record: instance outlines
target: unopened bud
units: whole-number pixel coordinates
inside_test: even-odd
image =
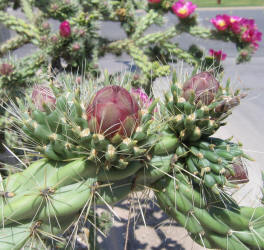
[[[10,64],[6,63],[2,63],[0,66],[0,74],[6,76],[10,75],[13,71],[13,66]]]
[[[38,85],[36,85],[33,90],[32,95],[32,100],[36,107],[38,109],[41,111],[45,111],[44,107],[43,106],[44,104],[50,108],[53,108],[56,102],[56,99],[52,91],[49,87]]]
[[[57,43],[59,39],[58,38],[56,35],[52,35],[54,36],[51,36],[50,41],[51,39],[52,43]]]
[[[72,50],[75,51],[76,51],[80,50],[80,46],[79,43],[74,43],[72,46]]]
[[[46,29],[50,29],[50,24],[47,22],[45,22],[42,24],[42,28],[48,30]]]

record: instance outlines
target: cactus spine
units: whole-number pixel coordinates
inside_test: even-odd
[[[166,94],[165,103],[159,103],[159,109],[155,108],[159,101],[142,100],[140,109],[136,101],[140,96],[132,96],[128,85],[128,90],[121,88],[116,79],[112,79],[110,86],[107,77],[96,95],[89,84],[72,84],[67,78],[64,85],[57,86],[53,81],[49,86],[35,87],[32,96],[28,96],[25,103],[18,99],[19,108],[13,108],[14,123],[18,133],[24,135],[24,143],[36,151],[35,156],[43,158],[36,161],[24,170],[8,176],[1,183],[1,213],[0,220],[3,236],[0,241],[6,249],[16,249],[39,244],[56,246],[61,240],[54,235],[60,235],[71,225],[78,225],[81,217],[85,219],[93,213],[94,206],[104,204],[113,205],[130,194],[148,187],[153,189],[160,206],[166,213],[185,227],[196,242],[209,248],[236,249],[261,249],[263,245],[263,208],[239,207],[233,199],[223,190],[227,187],[235,187],[233,181],[247,175],[240,163],[242,158],[247,158],[240,145],[227,140],[210,137],[220,125],[223,118],[230,113],[230,99],[239,98],[221,87],[211,94],[211,103],[202,103],[202,99],[197,101],[195,90],[191,92],[188,98],[183,98],[184,92],[177,80],[172,82],[170,92]],[[119,112],[117,121],[115,116]]]

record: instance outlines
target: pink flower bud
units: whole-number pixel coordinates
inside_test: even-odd
[[[197,6],[190,1],[180,0],[179,1],[174,3],[172,6],[172,11],[180,18],[186,18],[190,16],[195,10]]]
[[[51,8],[52,11],[57,11],[59,7],[57,4],[52,4],[50,8]]]
[[[228,180],[232,182],[232,181],[236,184],[248,183],[247,182],[249,181],[248,176],[248,172],[245,165],[243,163],[241,159],[242,158],[238,158],[233,164],[232,162],[232,167],[234,172],[234,176],[232,176],[229,172],[226,176]]]
[[[38,110],[43,111],[45,111],[43,104],[47,105],[48,107],[52,109],[54,106],[56,102],[56,98],[53,93],[52,90],[48,87],[40,85],[35,85],[33,89],[32,96],[32,100]]]
[[[60,34],[61,36],[66,38],[70,36],[71,34],[71,30],[70,23],[68,21],[64,21],[60,24],[59,31],[60,29]]]
[[[241,56],[243,57],[247,57],[249,55],[248,51],[244,50],[243,49],[240,53]]]
[[[74,43],[72,46],[72,50],[75,51],[76,51],[80,50],[80,46],[79,43]]]
[[[79,34],[81,37],[85,35],[86,31],[84,29],[80,29],[79,32]]]
[[[57,43],[59,39],[58,36],[54,35],[53,36],[52,35],[50,39],[52,43]]]
[[[194,90],[195,96],[195,100],[196,102],[201,101],[206,105],[210,104],[213,100],[215,96],[215,95],[219,88],[219,83],[210,72],[202,72],[200,73],[195,75],[190,79],[186,81],[183,85],[183,96],[187,101]]]
[[[0,74],[4,76],[9,76],[13,71],[13,66],[7,63],[2,63],[0,66]]]
[[[97,92],[91,101],[86,110],[87,118],[90,129],[94,132],[104,133],[109,139],[117,133],[118,133],[122,136],[130,136],[139,124],[139,106],[137,102],[133,96],[125,89],[119,86],[111,85],[112,86],[107,86]]]
[[[151,4],[156,4],[161,2],[161,0],[149,0],[147,1]]]
[[[227,55],[228,54],[223,53],[223,52],[222,50],[216,51],[212,49],[209,50],[210,55],[214,57],[215,59],[219,61],[221,60],[225,60]]]
[[[50,29],[50,24],[48,22],[44,22],[42,25],[42,28],[46,30]]]
[[[132,88],[131,92],[138,101],[139,102],[141,107],[146,109],[151,105],[152,101],[152,99],[148,97],[148,96],[142,88]]]

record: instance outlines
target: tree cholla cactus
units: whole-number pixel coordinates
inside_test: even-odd
[[[56,71],[66,70],[72,72],[88,72],[96,77],[99,73],[98,66],[98,59],[108,53],[113,53],[119,55],[125,52],[129,54],[143,74],[139,82],[149,95],[151,91],[151,81],[160,76],[166,76],[170,74],[170,68],[162,63],[172,61],[182,60],[196,67],[216,68],[218,72],[222,70],[221,62],[224,58],[224,53],[215,53],[211,51],[209,56],[196,45],[191,45],[187,51],[180,48],[178,44],[171,42],[171,39],[186,32],[193,36],[205,39],[215,39],[234,42],[239,52],[238,63],[249,60],[258,47],[258,43],[261,39],[261,35],[254,21],[234,16],[220,15],[210,21],[217,29],[207,29],[198,24],[195,12],[196,6],[190,1],[180,1],[175,2],[171,0],[151,1],[101,1],[97,0],[91,1],[76,1],[66,0],[47,1],[23,0],[7,1],[1,0],[0,5],[0,21],[7,27],[14,31],[18,34],[0,46],[0,55],[3,56],[10,52],[27,44],[31,43],[39,49],[28,58],[24,58],[18,61],[2,61],[0,65],[9,65],[13,68],[8,75],[0,73],[0,98],[6,100],[6,96],[14,101],[17,95],[21,95],[24,90],[33,83],[47,80],[40,77],[48,74],[50,65]],[[101,36],[100,29],[100,21],[110,21],[119,22],[127,35],[125,39],[113,41]],[[165,21],[163,15],[170,11],[179,19],[177,23],[164,31],[145,34],[146,30],[153,24],[162,25]],[[7,7],[20,8],[25,15],[26,21],[11,15],[5,11]],[[60,21],[59,31],[52,31],[50,22],[51,18]],[[143,10],[145,15],[139,15],[138,10]],[[0,112],[3,116],[5,112],[0,108]],[[40,69],[43,74],[39,74]]]
[[[211,50],[207,57],[197,45],[191,45],[187,52],[170,40],[185,32],[200,38],[230,41],[236,44],[239,53],[238,62],[247,61],[256,50],[262,37],[254,21],[234,16],[219,15],[211,19],[213,30],[199,26],[195,11],[196,6],[189,1],[178,0],[124,1],[19,0],[11,1],[0,0],[0,21],[18,34],[0,46],[0,56],[4,55],[28,43],[35,45],[39,49],[28,57],[16,61],[7,57],[0,62],[0,85],[1,113],[0,126],[4,128],[6,142],[13,145],[28,159],[27,163],[21,161],[22,168],[9,170],[0,176],[0,249],[36,248],[40,249],[67,248],[76,235],[80,226],[89,224],[105,227],[96,213],[96,205],[111,206],[124,199],[131,193],[148,189],[153,190],[159,205],[169,216],[185,227],[194,241],[207,248],[234,249],[264,249],[264,210],[263,205],[255,208],[239,206],[229,193],[229,188],[238,188],[240,184],[248,181],[245,159],[252,160],[244,152],[241,145],[234,142],[213,137],[214,133],[226,123],[225,119],[232,113],[232,108],[238,105],[245,94],[231,90],[229,81],[224,87],[217,75],[222,69],[221,62],[226,56],[223,51]],[[124,52],[128,53],[142,72],[137,75],[125,75],[122,80],[119,74],[111,78],[106,72],[103,78],[99,78],[98,59],[109,52],[119,55]],[[101,21],[119,22],[126,35],[125,39],[112,41],[101,36],[99,25]],[[152,96],[152,81],[158,76],[167,76],[172,73],[172,80],[162,102]],[[160,62],[183,60],[194,66],[193,75],[182,81],[170,67]],[[148,34],[144,32],[153,24],[163,25],[164,21],[163,15],[171,11],[179,22],[166,30]],[[21,8],[27,20],[18,19],[5,11],[7,7]],[[90,227],[89,245],[96,246],[94,228]],[[50,18],[58,20],[60,24],[57,31],[52,31]],[[199,66],[202,72],[196,72]],[[70,236],[65,236],[70,230]]]
[[[231,109],[240,102],[239,92],[232,93],[228,85],[224,87],[208,72],[202,72],[181,83],[175,73],[164,103],[155,100],[142,106],[137,103],[139,90],[133,90],[129,81],[124,81],[121,87],[118,78],[110,80],[106,79],[96,85],[91,81],[73,82],[67,78],[60,84],[53,82],[48,86],[34,89],[33,95],[28,96],[27,101],[17,100],[19,107],[14,106],[9,108],[14,117],[13,121],[18,133],[24,140],[24,149],[39,151],[33,155],[42,158],[35,161],[24,170],[5,177],[1,183],[1,208],[0,221],[2,225],[0,242],[3,249],[20,249],[24,247],[57,247],[65,241],[60,236],[70,225],[74,225],[74,230],[94,214],[93,210],[97,204],[113,205],[117,202],[127,197],[129,193],[151,188],[154,192],[160,206],[170,216],[187,229],[194,241],[208,248],[235,249],[260,249],[264,248],[263,231],[263,208],[240,207],[224,189],[238,186],[233,180],[244,178],[246,171],[242,163],[241,158],[249,158],[243,151],[240,145],[230,141],[211,137],[230,113]],[[188,86],[188,98],[184,98],[184,87]],[[94,85],[99,90],[95,94]],[[205,98],[208,94],[210,98],[210,102]],[[211,84],[217,87],[212,91]],[[204,92],[201,98],[201,88]]]

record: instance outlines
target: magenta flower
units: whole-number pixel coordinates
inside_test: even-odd
[[[229,27],[230,21],[229,22],[230,19],[228,15],[218,15],[214,18],[213,18],[210,20],[212,24],[216,27],[217,30],[222,31],[226,30]]]
[[[240,23],[242,19],[241,17],[235,16],[231,16],[229,17],[229,21],[230,29],[231,29],[233,33],[238,34],[239,34],[241,30],[241,26]]]
[[[237,16],[230,16],[229,18],[229,22],[232,23],[230,24],[240,22],[242,18]]]
[[[172,6],[172,11],[180,18],[186,18],[190,16],[195,10],[197,6],[190,1],[180,0],[179,1],[174,3]]]
[[[242,18],[240,22],[239,22],[241,29],[241,38],[244,42],[251,43],[255,51],[259,46],[260,45],[256,42],[260,42],[262,39],[262,33],[258,30],[257,25],[256,25],[254,20],[252,19],[250,19]]]
[[[42,111],[46,111],[45,110],[43,106],[44,104],[48,106],[49,108],[53,108],[56,102],[56,98],[53,93],[51,89],[48,87],[40,85],[35,85],[33,89],[32,96],[32,100],[38,110]]]
[[[138,104],[135,98],[125,89],[119,86],[111,85],[112,86],[107,86],[102,89],[98,91],[91,101],[86,110],[87,118],[90,129],[94,132],[100,133],[104,133],[108,138],[113,136],[117,133],[123,136],[130,136],[139,124],[139,113],[140,109]]]
[[[59,31],[60,29],[60,34],[61,36],[66,38],[70,36],[71,34],[71,30],[70,23],[68,21],[64,21],[60,24]]]
[[[217,59],[218,61],[223,60],[225,60],[227,55],[226,54],[221,51],[223,50],[216,51],[212,49],[209,50],[210,55]]]
[[[161,2],[161,0],[149,0],[147,1],[151,4],[156,4]]]

